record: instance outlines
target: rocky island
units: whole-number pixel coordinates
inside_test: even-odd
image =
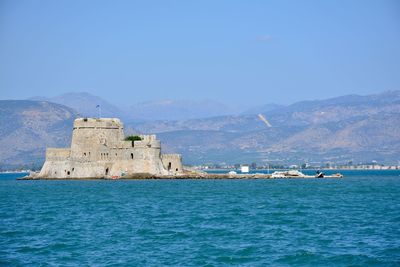
[[[223,174],[214,174],[184,169],[182,162],[182,156],[178,154],[161,154],[161,142],[157,140],[155,135],[141,135],[131,140],[125,137],[123,124],[118,118],[79,118],[74,120],[71,147],[67,148],[47,148],[45,162],[40,172],[32,173],[23,179],[31,180],[36,179],[229,179],[259,179],[282,178],[322,178],[322,177],[302,175],[295,175],[282,173],[278,175],[258,173],[254,174],[238,174],[234,172]],[[323,178],[342,178],[341,175],[324,176]]]

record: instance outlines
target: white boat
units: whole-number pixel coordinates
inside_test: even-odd
[[[338,173],[331,175],[326,175],[323,173],[318,171],[315,176],[311,175],[306,175],[303,173],[299,171],[295,170],[290,170],[288,171],[275,171],[275,172],[271,174],[271,178],[342,178],[343,176],[342,174]]]
[[[288,171],[276,171],[273,173],[271,175],[272,178],[279,178],[296,177],[306,177],[306,175],[299,171],[295,170],[290,170]]]

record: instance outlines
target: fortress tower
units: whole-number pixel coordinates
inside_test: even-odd
[[[74,121],[71,148],[48,148],[46,151],[46,160],[39,174],[39,178],[89,178],[118,177],[142,173],[156,175],[177,175],[183,173],[181,155],[175,154],[161,154],[161,145],[159,140],[157,140],[155,135],[141,135],[142,141],[124,141],[123,124],[119,119],[113,118],[103,118],[99,119],[91,118],[79,118]]]

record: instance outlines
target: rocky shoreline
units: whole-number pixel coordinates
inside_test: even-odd
[[[20,180],[143,180],[152,179],[167,180],[202,179],[312,179],[316,179],[335,178],[333,179],[343,178],[343,175],[339,174],[330,175],[319,178],[319,177],[307,175],[301,176],[296,176],[274,177],[273,175],[269,174],[256,173],[252,174],[219,174],[205,173],[201,172],[197,173],[190,172],[179,175],[155,175],[144,173],[140,173],[132,175],[128,175],[115,177],[104,177],[82,178],[75,178],[71,177],[67,178],[42,178],[31,175],[17,179]]]

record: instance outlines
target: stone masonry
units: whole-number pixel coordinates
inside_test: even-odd
[[[74,122],[71,148],[48,148],[46,151],[46,160],[39,174],[38,178],[107,178],[127,176],[141,173],[160,176],[165,175],[178,175],[183,173],[181,155],[175,154],[161,154],[161,145],[159,140],[157,140],[155,135],[141,135],[142,141],[124,141],[123,123],[118,119],[114,118],[78,118]]]

